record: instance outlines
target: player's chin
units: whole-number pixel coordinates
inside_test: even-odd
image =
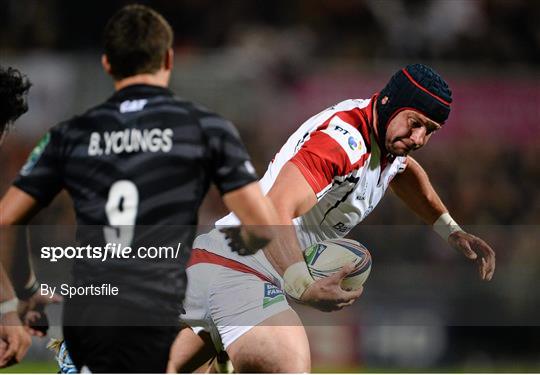
[[[410,153],[411,149],[407,147],[398,145],[392,144],[392,146],[388,148],[388,150],[392,155],[397,156],[406,156]]]

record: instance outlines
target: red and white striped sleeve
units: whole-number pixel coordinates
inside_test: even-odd
[[[290,159],[299,169],[308,183],[309,183],[316,195],[322,192],[331,184],[335,177],[340,176],[344,176],[363,165],[368,156],[365,142],[361,133],[355,127],[344,121],[337,114],[327,122],[327,126],[322,126],[311,134],[310,138],[304,143],[299,151]]]

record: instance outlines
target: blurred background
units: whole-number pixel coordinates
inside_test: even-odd
[[[404,64],[420,62],[433,66],[449,83],[454,93],[453,109],[446,126],[415,156],[424,166],[456,221],[488,240],[497,251],[498,269],[492,284],[479,283],[474,270],[429,231],[391,193],[350,236],[365,244],[372,252],[375,264],[361,301],[342,314],[321,319],[301,310],[310,335],[315,370],[328,371],[510,371],[540,372],[540,251],[540,12],[540,1],[530,0],[221,0],[139,1],[160,11],[175,29],[175,68],[170,86],[178,96],[201,103],[236,123],[260,174],[290,134],[307,118],[345,98],[368,98],[383,87],[390,76]],[[0,151],[0,193],[5,192],[37,140],[50,127],[108,98],[113,92],[111,80],[101,71],[101,34],[108,17],[129,1],[0,0],[0,65],[17,67],[33,81],[30,97],[30,112],[21,118]],[[32,224],[69,225],[74,222],[70,199],[62,194]],[[213,190],[200,213],[201,224],[210,224],[226,211]],[[44,348],[44,340],[37,340],[26,360],[48,370],[53,357]],[[53,321],[61,314],[58,308],[52,311]],[[57,326],[51,334],[61,335]]]

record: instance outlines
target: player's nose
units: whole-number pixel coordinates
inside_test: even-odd
[[[412,132],[410,138],[413,143],[415,148],[419,148],[423,146],[425,144],[426,136],[426,128],[422,126],[417,128],[412,129]]]

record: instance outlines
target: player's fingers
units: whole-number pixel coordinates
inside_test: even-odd
[[[28,336],[24,336],[21,340],[19,348],[16,353],[15,360],[20,363],[26,354],[31,344],[31,338]]]
[[[50,297],[50,302],[48,303],[52,303],[54,304],[61,303],[63,301],[63,297],[62,296],[55,293],[51,299]]]
[[[494,250],[484,241],[478,238],[477,239],[475,245],[475,249],[481,253],[485,259],[484,267],[486,271],[484,277],[486,280],[490,280],[492,277],[495,269],[496,257]]]
[[[356,301],[353,299],[351,300],[350,301],[338,304],[338,307],[341,309],[347,306],[353,305],[352,304]]]
[[[480,239],[477,239],[474,244],[475,251],[481,253],[484,257],[489,258],[495,258],[495,253],[494,251],[487,243]]]
[[[8,362],[14,358],[15,358],[19,343],[18,344],[18,339],[10,338],[8,341],[8,345],[5,352],[0,357],[0,367],[2,367],[6,366]]]
[[[487,258],[487,269],[486,280],[489,281],[492,279],[495,271],[496,264],[494,256],[489,258]]]
[[[489,281],[492,279],[495,271],[495,257],[488,259],[489,269],[488,271],[486,280]]]
[[[468,240],[462,239],[464,240],[461,240],[457,243],[460,250],[468,259],[475,260],[479,257],[478,256],[473,250],[471,247],[471,245]]]
[[[351,301],[353,302],[360,297],[363,292],[363,286],[358,289],[349,291],[342,290],[341,294],[340,292],[340,297],[341,301],[339,302],[343,302],[347,303]]]
[[[354,270],[354,263],[351,263],[344,266],[337,272],[332,276],[334,280],[340,283],[344,278]]]
[[[26,331],[32,336],[39,337],[44,337],[45,335],[45,333],[40,330],[33,328],[29,327],[25,327]]]
[[[477,260],[479,277],[480,277],[481,280],[485,280],[485,259],[482,257]]]
[[[32,311],[28,311],[24,317],[24,323],[26,326],[30,326],[34,324],[37,320],[38,321],[41,316],[41,313],[35,310],[30,310]]]

